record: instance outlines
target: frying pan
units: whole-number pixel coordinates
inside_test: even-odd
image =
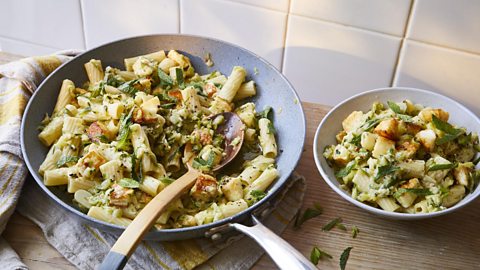
[[[88,80],[83,65],[91,59],[100,59],[104,67],[109,66],[123,68],[123,59],[157,51],[174,49],[188,56],[196,71],[201,75],[217,70],[224,74],[229,74],[234,65],[243,66],[248,72],[247,80],[254,79],[257,85],[257,96],[251,98],[259,111],[268,105],[274,109],[274,122],[277,132],[277,141],[280,149],[277,164],[280,176],[270,187],[266,196],[251,207],[231,217],[205,225],[183,228],[158,230],[153,229],[146,235],[145,239],[168,241],[202,237],[225,227],[233,228],[247,233],[261,244],[262,241],[275,246],[276,255],[282,259],[282,265],[286,267],[285,258],[292,257],[291,267],[313,267],[302,255],[273,233],[267,231],[253,215],[267,211],[278,192],[286,183],[299,160],[303,149],[305,137],[305,120],[303,110],[296,92],[284,76],[270,64],[253,53],[230,43],[203,37],[187,35],[149,35],[119,40],[90,50],[65,63],[45,79],[31,98],[24,113],[21,129],[21,140],[22,152],[27,166],[34,179],[45,193],[64,208],[78,216],[86,223],[104,231],[120,234],[124,228],[89,217],[78,209],[72,202],[72,195],[67,193],[65,187],[45,187],[42,177],[38,173],[38,168],[45,158],[48,150],[38,139],[38,126],[46,113],[52,113],[62,81],[67,78],[79,85]],[[214,64],[211,68],[205,65],[203,58],[209,53]],[[241,223],[251,224],[252,220],[255,227],[242,226]],[[266,248],[267,252],[272,252],[271,248]]]

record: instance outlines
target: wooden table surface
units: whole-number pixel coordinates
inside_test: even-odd
[[[398,221],[384,219],[368,213],[348,203],[328,187],[319,174],[314,162],[312,149],[313,137],[317,126],[328,110],[327,106],[309,103],[303,103],[307,121],[307,135],[304,153],[296,170],[307,178],[307,189],[303,207],[308,207],[320,202],[325,212],[319,217],[306,222],[300,230],[294,230],[291,224],[281,236],[308,257],[312,248],[316,246],[332,255],[334,259],[320,260],[319,269],[339,269],[339,256],[346,247],[353,247],[346,269],[480,269],[480,199],[450,215],[419,221]],[[45,239],[40,229],[30,221],[15,212],[3,235],[27,265],[32,269],[74,269]],[[322,226],[337,217],[341,217],[348,229],[355,225],[361,230],[356,239],[351,238],[350,231],[346,232],[336,229],[326,233],[321,230]],[[269,257],[263,256],[253,269],[277,269]],[[19,58],[0,52],[0,64]]]

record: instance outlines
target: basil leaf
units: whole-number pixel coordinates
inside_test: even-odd
[[[352,231],[351,236],[352,234],[352,238],[356,238],[358,234],[360,231],[357,226],[353,225],[355,226],[352,226]]]
[[[459,165],[456,163],[447,163],[445,164],[434,164],[428,167],[427,171],[432,171],[443,170],[456,168]]]
[[[340,257],[339,263],[340,267],[341,270],[345,270],[346,265],[349,258],[350,253],[353,248],[354,247],[347,247],[342,253]]]
[[[347,165],[347,166],[339,170],[335,175],[336,177],[341,178],[347,176],[355,166],[356,164],[355,160],[351,160]]]
[[[400,188],[395,192],[394,197],[396,198],[400,197],[403,194],[408,192],[419,196],[425,196],[434,194],[428,189],[420,188]]]
[[[121,186],[125,188],[138,188],[140,187],[140,183],[134,180],[135,179],[127,178],[123,178],[117,183]]]
[[[78,157],[74,156],[63,156],[56,162],[57,167],[61,167],[68,163],[75,162],[76,162],[80,159]]]
[[[380,179],[380,178],[385,176],[391,174],[400,169],[400,167],[396,167],[392,165],[388,164],[390,165],[386,165],[378,167],[378,171],[375,177],[374,176],[374,180],[376,180]]]
[[[321,250],[317,247],[315,245],[312,250],[310,256],[310,260],[314,265],[318,265],[318,262],[323,259],[326,258],[332,259],[333,257],[329,254]]]
[[[138,90],[133,86],[139,81],[136,79],[129,81],[122,84],[118,87],[119,90],[125,93],[133,96]]]
[[[340,218],[337,218],[331,221],[322,227],[322,231],[329,231],[333,229],[335,226],[336,228],[338,224],[341,224],[342,220],[342,218],[338,217]]]
[[[173,79],[168,75],[159,67],[157,70],[157,73],[160,80],[160,82],[159,84],[162,88],[167,89],[171,88],[173,85]]]
[[[315,203],[313,207],[314,208],[307,208],[303,213],[303,214],[299,211],[295,219],[294,226],[296,228],[300,228],[303,223],[311,219],[321,215],[323,213],[323,209],[319,203]]]

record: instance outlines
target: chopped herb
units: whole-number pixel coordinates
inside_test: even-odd
[[[456,168],[459,165],[456,163],[447,163],[445,164],[434,164],[428,167],[427,171],[432,171],[443,170]]]
[[[439,145],[443,144],[449,141],[455,140],[458,137],[463,133],[463,130],[455,128],[447,122],[443,121],[435,116],[436,115],[432,115],[432,122],[435,128],[439,130],[444,132],[444,136],[438,139],[436,142]]]
[[[267,129],[268,127],[268,132],[266,133],[271,134],[275,135],[276,133],[276,131],[272,123],[270,122],[268,122]]]
[[[104,143],[108,143],[109,141],[109,140],[105,135],[101,135],[97,137],[100,141],[100,142]]]
[[[254,75],[258,75],[259,73],[259,71],[257,67],[254,67]]]
[[[250,195],[254,198],[255,202],[257,202],[264,198],[266,195],[266,193],[260,190],[252,190],[250,193]]]
[[[169,177],[162,177],[158,179],[160,180],[160,181],[165,184],[168,185],[174,182],[176,180]]]
[[[333,257],[329,254],[321,250],[317,247],[315,247],[317,246],[313,247],[312,252],[311,250],[310,260],[314,265],[318,265],[318,262],[323,259],[326,258],[332,259]]]
[[[352,144],[360,147],[361,143],[361,135],[354,135],[350,142]]]
[[[425,196],[434,194],[428,189],[420,188],[400,188],[395,192],[394,197],[396,198],[400,197],[403,194],[408,192],[419,196]]]
[[[333,229],[334,227],[338,227],[339,226],[337,225],[342,223],[342,218],[338,217],[339,218],[334,219],[328,223],[324,226],[322,228],[323,231],[329,231]]]
[[[139,182],[134,180],[135,179],[127,178],[123,178],[117,183],[121,186],[125,188],[138,188],[140,187],[140,183]]]
[[[137,175],[137,170],[136,157],[134,152],[131,156],[131,175],[134,180],[138,180],[139,178],[138,173]],[[141,168],[141,163],[140,166]]]
[[[341,178],[347,176],[352,170],[355,166],[356,165],[356,161],[354,160],[352,160],[343,168],[338,171],[335,175],[336,177]]]
[[[175,71],[176,78],[177,84],[181,89],[185,88],[184,82],[183,71],[181,68],[176,68]]]
[[[313,207],[314,208],[308,208],[301,214],[300,210],[295,220],[294,227],[296,228],[300,228],[303,223],[308,220],[316,217],[321,215],[323,213],[323,209],[319,203],[315,203]]]
[[[358,234],[360,231],[357,226],[353,225],[352,228],[351,232],[352,238],[356,238]]]
[[[129,81],[122,84],[118,87],[119,90],[125,93],[133,96],[138,90],[133,86],[138,83],[138,80],[136,79],[133,80]]]
[[[57,167],[61,167],[68,163],[76,162],[80,159],[78,157],[74,156],[63,156],[56,162]]]
[[[165,103],[167,104],[163,104],[159,105],[162,107],[160,108],[167,109],[171,109],[175,107],[176,105],[176,103]]]
[[[120,123],[119,132],[117,138],[118,142],[116,148],[121,150],[125,150],[128,144],[128,140],[130,136],[130,127],[132,123],[132,121],[133,107],[128,114],[125,114],[121,116]]]
[[[400,169],[400,167],[396,167],[392,165],[388,164],[390,165],[386,165],[378,167],[378,171],[375,177],[374,176],[374,180],[376,180],[380,179],[380,178],[385,176],[391,174]]]
[[[159,67],[157,71],[159,79],[160,79],[160,83],[159,84],[162,88],[167,89],[171,88],[173,86],[173,82],[172,78],[168,75]]]
[[[94,85],[91,93],[91,97],[95,98],[95,97],[106,94],[105,93],[105,83],[102,81],[101,81]]]
[[[341,270],[345,270],[346,265],[349,258],[350,252],[353,248],[354,247],[347,247],[342,253],[340,257],[339,263],[340,267]]]
[[[193,160],[192,167],[203,171],[208,171],[212,169],[215,158],[215,154],[212,152],[210,152],[207,160],[203,160],[203,159],[198,157]]]

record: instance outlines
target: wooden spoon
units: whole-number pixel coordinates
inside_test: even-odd
[[[202,173],[191,166],[192,157],[187,165],[189,171],[169,185],[158,194],[146,205],[125,230],[117,240],[103,261],[99,268],[100,270],[115,269],[123,269],[129,258],[143,237],[154,224],[160,215],[167,207],[169,203],[177,199],[192,187],[196,180]],[[236,114],[230,112],[220,113],[210,118],[213,120],[217,117],[224,116],[224,122],[218,126],[216,133],[225,135],[225,154],[220,163],[213,168],[213,171],[219,170],[233,160],[238,153],[243,143],[245,126],[241,120]],[[236,139],[236,143],[231,143]]]

